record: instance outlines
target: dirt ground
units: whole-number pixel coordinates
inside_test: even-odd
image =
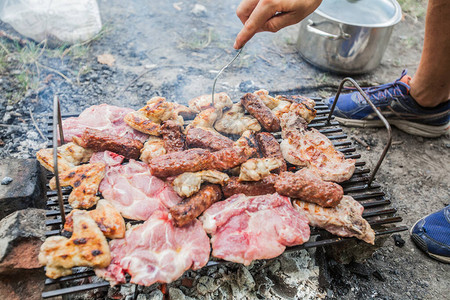
[[[235,53],[232,48],[233,40],[241,26],[234,14],[238,1],[186,1],[174,3],[170,1],[103,1],[98,1],[105,26],[96,39],[84,45],[50,48],[40,45],[40,48],[12,46],[7,37],[0,40],[8,51],[0,50],[0,157],[33,157],[36,150],[46,146],[46,115],[51,112],[53,95],[58,94],[61,100],[63,113],[78,112],[92,104],[107,103],[137,108],[141,106],[152,96],[161,95],[172,101],[183,103],[196,96],[210,92],[213,79],[217,72]],[[375,180],[380,183],[403,219],[402,225],[411,226],[420,218],[449,204],[450,188],[448,176],[450,169],[449,153],[450,141],[448,136],[432,139],[411,136],[394,128],[392,146]],[[333,94],[343,76],[318,70],[301,59],[295,48],[298,24],[274,34],[259,33],[245,48],[240,58],[220,77],[216,90],[228,92],[235,102],[244,93],[263,87],[274,94],[285,91],[296,92],[311,96],[327,97]],[[331,287],[327,293],[330,298],[347,299],[447,299],[450,282],[450,266],[432,260],[415,247],[406,231],[399,234],[406,242],[403,247],[396,246],[392,237],[364,265],[381,273],[384,280],[351,274],[345,265],[341,271],[348,276],[334,279],[335,287]],[[424,30],[425,1],[417,0],[401,0],[404,12],[403,19],[395,28],[381,65],[373,73],[354,77],[361,85],[374,85],[394,81],[406,67],[411,75],[416,70],[420,56]],[[386,141],[385,129],[344,128],[349,136],[356,136],[368,144],[370,150],[356,142],[357,149],[372,169]],[[115,60],[111,67],[97,61],[98,54],[112,54]],[[6,24],[0,22],[0,29],[18,37],[16,32]],[[205,10],[193,11],[195,4],[201,4]]]

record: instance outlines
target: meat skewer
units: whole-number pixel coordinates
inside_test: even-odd
[[[336,183],[323,181],[317,173],[305,168],[294,173],[290,172],[282,172],[279,176],[275,184],[275,189],[279,194],[317,204],[324,207],[334,207],[338,205],[343,196],[343,188]]]
[[[274,185],[278,176],[274,174],[270,174],[259,181],[243,182],[238,180],[238,177],[231,177],[222,187],[222,191],[225,198],[231,197],[236,194],[244,194],[247,196],[255,196],[259,195],[272,194],[276,192]]]
[[[81,137],[73,136],[73,141],[84,148],[89,148],[96,152],[99,152],[107,150],[125,156],[126,158],[135,159],[139,158],[140,154],[140,150],[143,148],[143,144],[137,140],[133,140],[128,138],[116,136],[103,132],[97,129],[86,128]]]
[[[163,139],[164,145],[164,149],[168,152],[166,153],[182,151],[186,149],[185,141],[185,137],[182,131],[182,126],[171,120],[167,120],[161,127],[161,132]]]
[[[242,104],[247,110],[250,114],[256,118],[264,129],[270,132],[275,132],[281,129],[279,120],[273,113],[264,103],[264,102],[252,93],[246,93],[241,99]]]
[[[170,208],[170,212],[174,220],[175,226],[181,227],[189,223],[201,214],[214,203],[218,201],[222,198],[222,193],[219,185],[209,184],[204,186],[196,193],[192,197],[184,199],[178,204]]]

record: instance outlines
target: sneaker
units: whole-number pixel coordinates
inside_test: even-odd
[[[425,108],[419,105],[409,94],[410,88],[408,84],[411,78],[404,69],[400,78],[391,83],[364,89],[373,103],[387,119],[390,124],[408,133],[425,137],[437,137],[449,133],[450,127],[450,100],[433,108]],[[347,94],[341,94],[334,110],[335,119],[344,125],[350,126],[369,127],[380,127],[384,126],[382,122],[358,91]],[[333,97],[325,101],[330,108],[334,101]]]
[[[450,263],[450,205],[440,211],[436,212],[425,217],[416,222],[410,231],[411,237],[418,247],[425,252],[431,257],[445,263]]]

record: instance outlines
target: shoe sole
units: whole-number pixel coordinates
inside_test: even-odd
[[[432,258],[441,262],[445,263],[450,264],[450,257],[443,256],[434,254],[429,252],[427,247],[426,245],[418,235],[412,233],[413,228],[423,219],[419,219],[410,229],[409,231],[411,238],[413,241],[418,247],[420,249]]]
[[[387,121],[392,125],[403,131],[413,135],[432,138],[441,136],[450,133],[450,123],[446,124],[447,125],[435,126],[422,124],[409,121],[392,119]],[[336,117],[335,118],[338,122],[346,126],[363,127],[384,127],[383,121],[379,120],[359,120]]]

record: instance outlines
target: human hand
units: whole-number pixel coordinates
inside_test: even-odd
[[[239,49],[243,47],[257,32],[267,31],[272,32],[276,32],[285,27],[299,22],[314,11],[320,4],[323,0],[243,0],[238,7],[236,13],[244,26],[237,36],[235,41],[234,48]]]

